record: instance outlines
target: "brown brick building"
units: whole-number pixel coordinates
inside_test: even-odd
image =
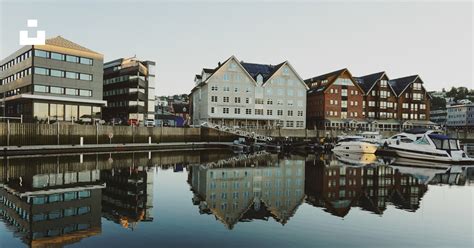
[[[423,82],[418,75],[394,79],[390,80],[384,71],[359,77],[353,77],[347,68],[336,71],[304,80],[309,89],[307,96],[307,122],[308,128],[333,129],[386,130],[396,130],[417,127],[428,127],[435,124],[429,121],[430,101],[431,97],[423,86]]]
[[[327,127],[335,128],[350,127],[355,127],[358,122],[364,119],[362,106],[363,102],[363,90],[354,79],[347,68],[339,70],[305,80],[305,82],[310,88],[307,95],[307,124],[309,128],[320,127],[318,128]]]

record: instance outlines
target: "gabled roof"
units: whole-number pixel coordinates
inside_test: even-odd
[[[82,51],[92,53],[99,54],[99,53],[79,45],[75,43],[60,36],[57,36],[57,37],[46,39],[45,44],[48,45],[56,46],[66,48]]]
[[[202,76],[198,74],[196,74],[195,77],[197,79],[202,79]]]
[[[334,81],[341,75],[345,72],[347,72],[352,80],[354,85],[358,88],[359,88],[361,92],[365,92],[364,91],[356,81],[350,72],[347,68],[343,68],[343,69],[338,70],[318,76],[311,78],[307,79],[304,81],[310,89],[308,92],[308,94],[319,92],[327,90],[329,86],[331,86]],[[310,87],[313,82],[321,80],[326,80],[330,78],[333,77],[333,79],[325,84],[315,88]]]
[[[257,76],[260,74],[263,78],[263,82],[265,82],[279,69],[286,63],[284,62],[283,62],[277,65],[268,65],[264,64],[250,63],[240,62],[240,63],[244,68],[252,77],[255,81],[257,80]]]
[[[379,72],[375,73],[359,77],[354,77],[355,80],[363,90],[365,94],[368,94],[372,88],[373,88],[377,81],[381,79],[385,74],[385,72]]]
[[[215,71],[215,69],[205,68],[203,68],[203,71],[206,73],[214,73]]]
[[[395,79],[389,80],[388,84],[389,84],[397,95],[398,96],[400,96],[410,84],[414,82],[419,76],[417,75],[411,75],[413,76],[409,76]]]
[[[341,74],[345,71],[347,70],[347,68],[343,68],[343,69],[338,70],[321,75],[317,76],[304,80],[306,84],[309,84],[315,81],[322,80],[326,79],[333,76],[337,76]]]

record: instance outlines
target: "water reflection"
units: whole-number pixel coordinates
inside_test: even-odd
[[[244,155],[240,158],[229,161],[190,166],[189,182],[195,195],[193,203],[199,206],[200,213],[207,214],[212,214],[228,228],[232,229],[237,222],[243,222],[255,219],[267,220],[271,218],[284,225],[295,212],[304,199],[305,161],[304,157],[295,157],[280,159],[276,154],[264,154],[249,157]]]
[[[349,154],[314,155],[282,155],[263,152],[250,155],[238,155],[217,151],[113,153],[66,156],[44,156],[28,158],[4,158],[0,170],[0,217],[13,235],[29,246],[60,246],[76,243],[88,237],[102,235],[102,221],[134,231],[139,225],[149,229],[142,222],[156,223],[160,213],[156,210],[162,199],[158,200],[156,180],[158,173],[163,170],[176,173],[187,173],[187,180],[192,192],[193,209],[203,215],[212,215],[228,229],[233,229],[240,222],[273,221],[285,226],[298,211],[299,206],[307,204],[337,217],[345,217],[351,211],[366,211],[383,216],[388,206],[393,205],[400,211],[417,212],[425,195],[429,193],[429,185],[438,184],[461,185],[474,185],[474,168],[458,167],[447,170],[433,169],[404,166],[404,161],[373,156],[357,156]],[[172,187],[186,182],[172,182]],[[171,200],[185,195],[177,193]],[[206,221],[202,217],[197,221]]]

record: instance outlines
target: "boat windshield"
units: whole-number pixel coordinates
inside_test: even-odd
[[[413,142],[416,144],[424,145],[428,145],[430,144],[427,138],[423,136],[422,138],[417,140],[418,141]]]
[[[449,150],[458,150],[461,148],[459,148],[457,140],[443,137],[440,136],[440,137],[432,135],[430,135],[431,140],[432,140],[436,147],[436,149]]]

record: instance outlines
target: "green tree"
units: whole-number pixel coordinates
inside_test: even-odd
[[[431,101],[431,110],[437,110],[446,109],[446,100],[445,98],[437,97],[433,97]]]

